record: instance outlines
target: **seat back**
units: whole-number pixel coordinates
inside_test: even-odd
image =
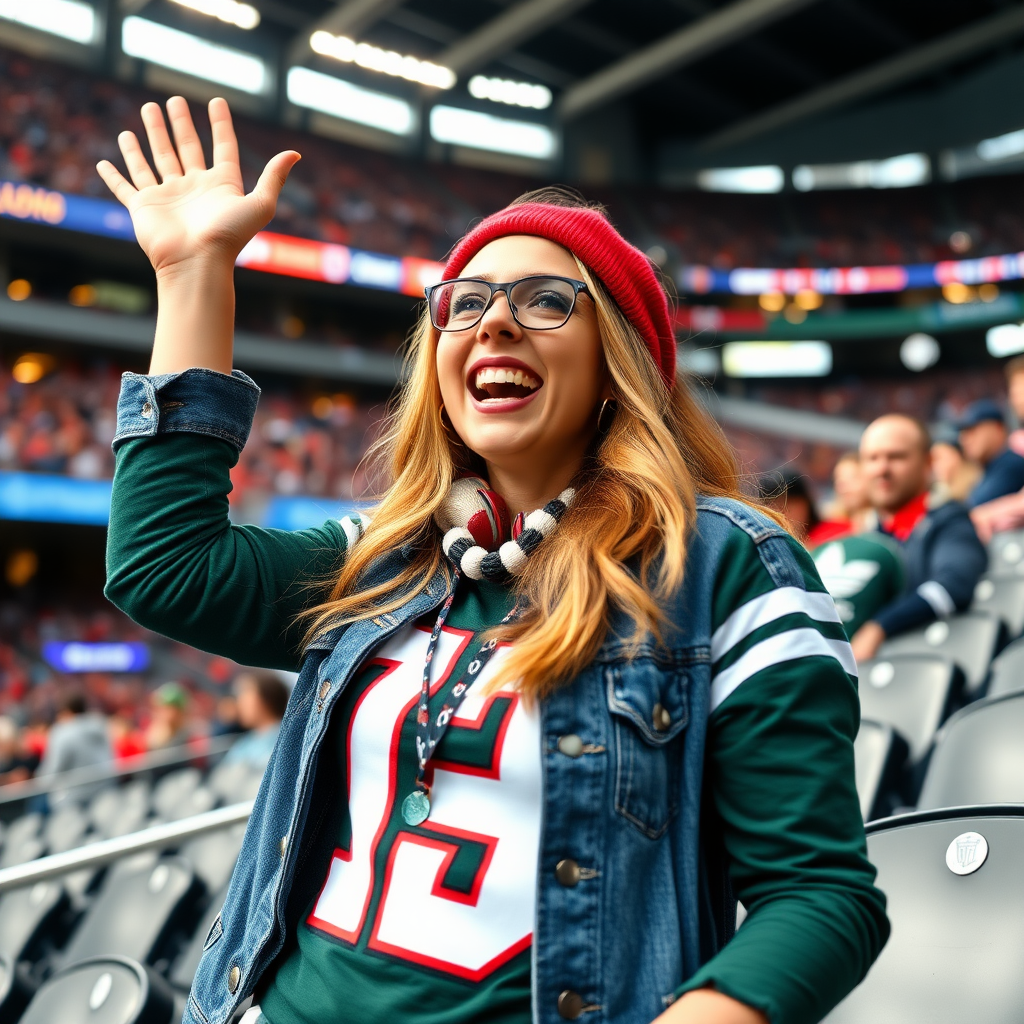
[[[971,607],[973,611],[988,612],[997,616],[1003,621],[1009,637],[1018,638],[1024,630],[1024,575],[1011,577],[985,577],[978,582]]]
[[[970,1021],[1010,1024],[1024,1020],[1024,991],[1019,970],[1024,958],[1024,873],[1020,869],[1020,850],[1024,842],[1024,807],[1020,808],[979,808],[953,815],[937,812],[892,818],[868,827],[868,857],[878,870],[877,885],[886,893],[893,934],[864,981],[826,1018],[827,1024],[961,1024]]]
[[[95,957],[72,965],[57,974],[41,986],[21,1018],[20,1024],[142,1024],[170,1024],[173,1002],[169,989],[159,976],[127,957]]]
[[[88,813],[94,828],[103,838],[111,838],[127,834],[141,828],[149,813],[150,785],[145,779],[133,779],[120,786],[110,786],[102,790],[91,800]]]
[[[217,892],[225,886],[231,877],[242,843],[246,826],[244,822],[230,828],[208,833],[191,840],[181,848],[180,853],[192,866],[194,871],[204,884],[208,892]]]
[[[977,702],[961,710],[949,720],[938,735],[919,798],[919,808],[959,807],[975,804],[997,804],[1024,803],[1024,692]]]
[[[1002,576],[1020,574],[1024,574],[1024,531],[1014,530],[995,534],[988,546],[989,563],[988,572],[994,576]]]
[[[0,956],[6,957],[15,962],[24,958],[29,947],[67,904],[67,896],[59,880],[38,881],[35,885],[9,891],[0,896]]]
[[[165,937],[201,889],[188,862],[178,857],[164,857],[154,862],[141,859],[139,863],[119,865],[109,872],[98,895],[61,955],[65,965],[96,954],[132,956],[145,963],[158,953]]]
[[[998,696],[1024,689],[1024,638],[1013,642],[1002,651],[992,664],[990,683],[986,692],[989,697]]]
[[[186,767],[171,772],[160,779],[153,788],[151,802],[154,813],[164,820],[176,820],[186,815],[181,813],[180,808],[188,803],[192,795],[200,786],[202,779],[201,771],[194,767]]]
[[[916,765],[926,756],[946,713],[958,682],[957,670],[949,658],[932,653],[883,656],[859,666],[859,691],[862,717],[891,727],[905,739],[909,749],[909,761]]]
[[[990,665],[999,647],[1004,628],[1000,619],[988,612],[967,612],[945,620],[938,620],[925,627],[898,636],[884,643],[877,654],[881,658],[890,658],[897,654],[941,654],[951,659],[964,673],[966,693],[972,697],[980,692],[987,677]]]
[[[42,833],[50,854],[65,852],[82,845],[89,829],[89,820],[85,812],[76,804],[69,803],[50,815],[43,827]]]
[[[216,795],[222,804],[227,805],[244,802],[256,798],[264,770],[258,769],[243,761],[223,761],[210,772],[207,784]]]
[[[207,941],[210,936],[215,921],[223,906],[227,891],[227,884],[211,900],[208,912],[201,919],[198,926],[175,962],[168,977],[172,986],[181,991],[186,992],[190,990]]]
[[[907,757],[907,745],[893,730],[890,726],[862,718],[854,746],[856,785],[862,817],[866,821],[885,814],[885,801],[897,789],[900,771]]]

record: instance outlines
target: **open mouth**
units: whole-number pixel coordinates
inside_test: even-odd
[[[498,367],[490,366],[476,371],[469,383],[470,392],[477,401],[484,402],[526,398],[536,392],[542,385],[542,380],[518,367]]]

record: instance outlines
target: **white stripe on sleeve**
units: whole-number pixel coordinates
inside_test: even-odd
[[[938,618],[943,619],[948,618],[954,614],[956,610],[955,603],[945,587],[936,581],[930,580],[921,584],[917,589],[916,593],[927,602]]]
[[[352,517],[346,516],[339,520],[339,521],[346,538],[346,550],[350,550],[355,545],[362,535],[369,522],[368,518],[361,516]]]
[[[712,681],[710,708],[712,712],[745,681],[760,671],[775,665],[812,656],[825,656],[835,658],[849,675],[857,676],[857,666],[848,641],[826,638],[814,628],[806,627],[792,630],[769,637],[753,646],[733,664],[716,675]]]
[[[713,664],[726,654],[738,643],[758,628],[789,614],[802,613],[817,621],[841,623],[831,595],[826,592],[811,592],[795,587],[780,587],[745,603],[735,610],[714,633],[711,640],[711,655]]]

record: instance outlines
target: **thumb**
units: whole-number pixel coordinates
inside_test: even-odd
[[[279,195],[292,168],[302,157],[297,151],[284,151],[271,158],[266,165],[249,197],[257,208],[261,219],[261,225],[268,223],[274,215]]]

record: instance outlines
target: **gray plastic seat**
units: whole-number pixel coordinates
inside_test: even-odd
[[[1024,873],[1020,869],[1020,851],[1024,843],[1024,807],[1020,808],[976,808],[951,814],[939,812],[901,816],[868,826],[868,857],[878,870],[877,885],[886,893],[893,934],[866,978],[826,1019],[827,1024],[962,1024],[967,1021],[989,1024],[1017,1024],[1024,1019],[1024,987],[1021,983],[1020,965],[1024,960]]]
[[[45,816],[38,812],[32,812],[21,815],[10,822],[7,828],[5,838],[5,845],[18,844],[27,839],[40,837]]]
[[[887,659],[899,654],[939,654],[950,658],[964,673],[966,694],[971,697],[978,695],[983,687],[992,661],[999,648],[1004,629],[1001,620],[988,612],[972,612],[957,615],[947,620],[938,620],[924,627],[893,638],[883,644],[878,653],[879,659]]]
[[[244,762],[222,762],[211,771],[207,780],[207,785],[217,796],[222,804],[227,805],[244,802],[255,798],[261,782],[263,773],[262,769],[257,769]]]
[[[1013,642],[1004,649],[994,661],[992,665],[990,682],[985,695],[991,697],[1024,690],[1024,638]]]
[[[201,783],[203,774],[197,768],[189,767],[173,771],[161,778],[153,788],[151,803],[154,813],[164,820],[175,820],[188,815],[181,812],[182,805],[186,805]]]
[[[169,976],[169,981],[174,988],[186,993],[190,990],[203,953],[206,941],[210,934],[214,922],[222,909],[227,890],[227,884],[211,900],[209,912],[202,917],[198,926],[174,964]]]
[[[183,913],[190,909],[201,888],[190,865],[181,857],[164,857],[154,862],[142,857],[137,863],[116,865],[108,874],[96,898],[60,956],[66,965],[96,954],[132,956],[145,963],[160,955],[165,939]]]
[[[8,840],[5,844],[0,859],[0,868],[13,867],[39,858],[46,852],[45,842],[37,836],[23,838],[17,841]]]
[[[949,658],[932,653],[883,656],[859,666],[859,689],[862,717],[891,727],[907,742],[909,763],[919,764],[926,756],[947,712],[958,681],[958,672]]]
[[[128,957],[95,957],[74,964],[56,974],[41,986],[21,1018],[20,1024],[170,1024],[173,1010],[173,999],[168,986],[157,974]]]
[[[202,835],[190,841],[181,848],[180,855],[188,861],[209,892],[214,893],[225,887],[231,876],[240,851],[246,825],[242,823],[232,827]]]
[[[978,582],[971,607],[972,611],[985,611],[995,615],[1002,620],[1011,639],[1019,637],[1024,630],[1024,575],[1009,577],[985,577]]]
[[[921,810],[942,807],[959,807],[976,804],[997,804],[1024,803],[1024,692],[984,700],[968,706],[949,719],[937,737],[918,803]]]
[[[50,854],[60,853],[79,847],[84,841],[89,828],[89,818],[79,806],[70,803],[48,816],[42,830],[42,834]]]
[[[127,834],[141,828],[149,813],[150,786],[144,779],[133,779],[122,785],[105,788],[91,800],[88,811],[91,822],[98,833],[105,838],[111,838]]]
[[[894,797],[899,783],[900,773],[907,756],[907,744],[889,725],[862,719],[854,745],[856,785],[862,817],[866,821],[882,816],[889,810],[890,798]]]
[[[1024,574],[1024,531],[1014,530],[996,534],[988,545],[989,565],[989,574],[996,576]]]
[[[67,903],[67,895],[59,880],[38,881],[35,885],[9,891],[0,896],[0,955],[14,962],[24,959],[30,947],[53,923]]]

